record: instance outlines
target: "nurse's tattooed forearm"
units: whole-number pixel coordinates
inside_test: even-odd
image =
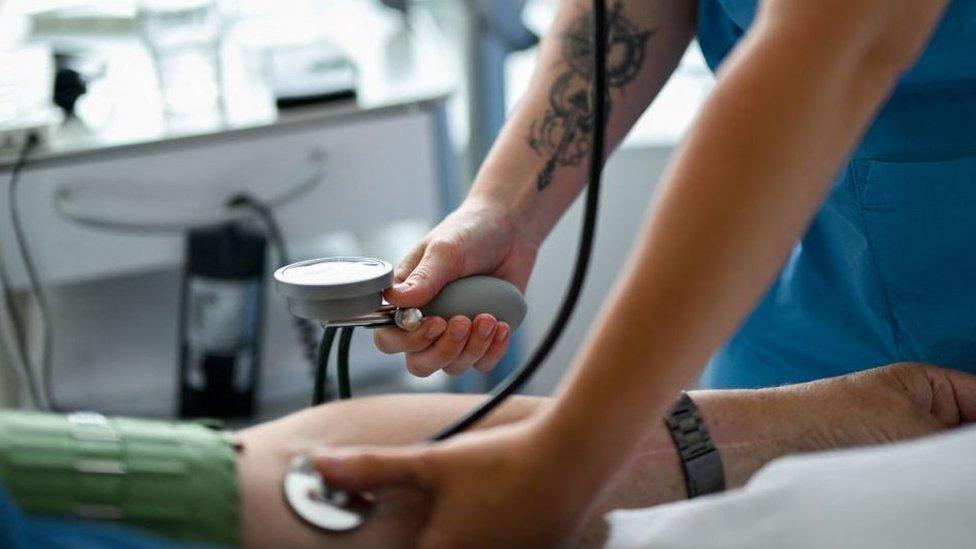
[[[588,155],[592,120],[591,104],[592,56],[592,11],[586,11],[576,19],[562,37],[562,54],[566,64],[566,69],[554,79],[549,92],[549,105],[542,119],[533,121],[528,141],[530,147],[549,160],[537,176],[537,188],[541,191],[550,184],[557,166],[576,166]],[[622,88],[634,79],[644,61],[647,41],[654,31],[642,29],[622,13],[622,6],[619,0],[612,4],[608,13],[607,88]],[[607,106],[609,111],[611,103],[608,93]]]

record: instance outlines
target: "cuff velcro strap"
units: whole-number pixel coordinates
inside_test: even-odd
[[[238,528],[238,496],[233,444],[225,434],[197,424],[106,417],[93,413],[75,413],[68,416],[28,412],[4,411],[0,413],[0,479],[25,513],[112,521],[145,528],[172,539],[236,545]]]

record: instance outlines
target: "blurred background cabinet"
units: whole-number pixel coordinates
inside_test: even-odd
[[[202,211],[218,211],[229,193],[246,191],[259,197],[273,197],[316,173],[317,184],[299,198],[275,210],[295,258],[360,253],[395,261],[462,198],[495,134],[526,87],[535,65],[538,38],[549,27],[557,4],[556,0],[281,0],[214,0],[239,23],[225,29],[225,102],[220,120],[188,125],[165,116],[153,64],[134,23],[136,0],[8,0],[7,5],[35,14],[35,29],[26,42],[34,47],[96,49],[105,59],[104,75],[89,89],[91,118],[54,124],[46,149],[37,152],[24,172],[19,202],[33,253],[48,287],[55,316],[55,392],[62,405],[121,413],[164,416],[175,412],[179,303],[183,261],[183,236],[135,234],[97,229],[70,221],[57,207],[66,188],[73,205],[130,218],[149,217],[192,201]],[[669,158],[713,84],[695,44],[666,87],[608,163],[593,268],[573,322],[529,390],[548,395],[562,377],[618,273]],[[295,40],[282,46],[281,58],[293,60],[322,48],[346,56],[355,68],[355,97],[289,109],[262,108],[247,89],[247,55],[266,56],[265,34],[253,34],[255,22],[276,37]],[[258,415],[268,418],[309,402],[311,376],[288,313],[268,287]],[[580,210],[578,202],[545,242],[528,288],[529,316],[517,336],[508,367],[541,339],[561,298],[576,248]],[[353,343],[356,394],[397,390],[485,390],[505,373],[419,381],[403,375],[402,358],[379,354],[364,334]],[[0,193],[0,260],[22,290],[24,272],[14,252],[4,193]],[[0,182],[7,180],[14,156],[0,151]]]

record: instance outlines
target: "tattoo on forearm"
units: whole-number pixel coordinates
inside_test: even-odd
[[[557,166],[577,166],[589,153],[591,127],[593,120],[591,109],[592,53],[592,11],[587,11],[574,21],[563,37],[562,54],[567,68],[555,78],[549,92],[549,105],[542,119],[533,122],[528,140],[529,147],[549,159],[537,177],[537,189],[541,191],[551,184]],[[621,2],[617,0],[608,10],[607,87],[621,89],[635,78],[645,58],[646,44],[654,31],[642,29],[623,15]],[[609,110],[611,104],[609,92],[606,105]]]

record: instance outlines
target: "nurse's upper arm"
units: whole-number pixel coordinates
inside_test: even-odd
[[[764,0],[754,30],[758,35],[775,36],[812,52],[821,52],[863,67],[872,68],[899,73],[908,69],[922,52],[950,0]]]

